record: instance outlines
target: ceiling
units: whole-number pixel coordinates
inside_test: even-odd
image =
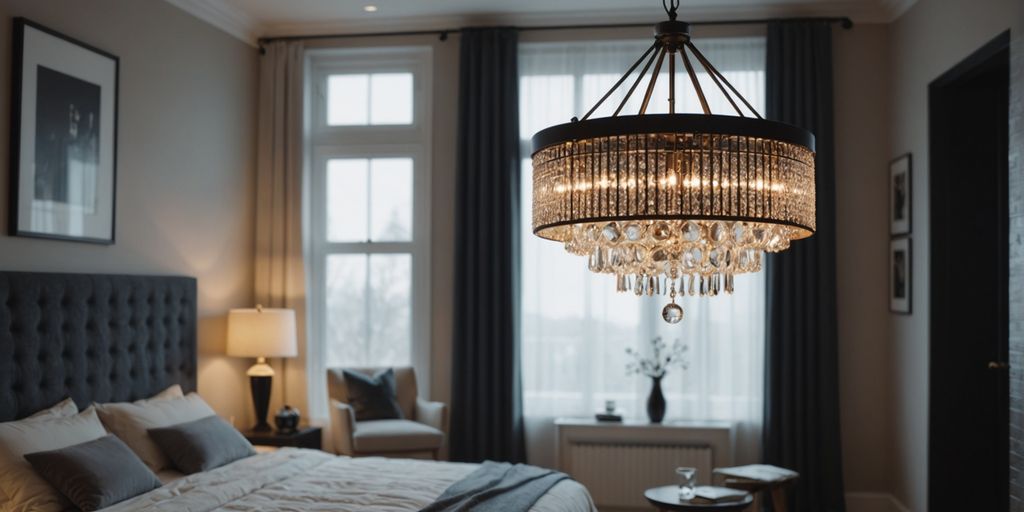
[[[664,13],[658,0],[199,0],[166,0],[186,11],[249,43],[254,43],[261,36],[327,33],[350,33],[403,30],[452,28],[469,24],[507,24],[528,25],[624,22],[643,22],[662,17]],[[893,20],[913,4],[915,0],[681,0],[680,17],[687,20],[738,19],[790,16],[850,16],[856,23],[885,22]],[[371,4],[378,8],[377,12],[365,12],[364,7]]]

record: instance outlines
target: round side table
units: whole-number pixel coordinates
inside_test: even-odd
[[[722,503],[697,503],[679,498],[679,488],[676,484],[648,489],[645,491],[644,495],[648,502],[662,512],[671,511],[689,511],[693,512],[706,511],[741,511],[750,506],[754,498],[748,493],[742,500]]]

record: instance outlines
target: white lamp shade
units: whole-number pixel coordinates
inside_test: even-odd
[[[228,315],[227,338],[227,354],[231,356],[256,358],[263,357],[293,357],[297,355],[295,311],[288,309],[258,308],[256,309],[231,309]]]

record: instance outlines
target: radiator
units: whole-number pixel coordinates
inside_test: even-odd
[[[568,445],[568,461],[572,477],[586,486],[599,509],[612,508],[651,508],[642,495],[645,489],[658,486],[679,483],[674,471],[679,466],[697,467],[697,477],[700,484],[710,483],[713,466],[713,452],[710,446],[701,445],[645,444],[619,444],[575,442]]]

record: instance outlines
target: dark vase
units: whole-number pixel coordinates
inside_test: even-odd
[[[647,401],[647,413],[651,423],[661,423],[664,417],[666,409],[666,402],[661,387],[661,377],[652,377],[652,388]]]

